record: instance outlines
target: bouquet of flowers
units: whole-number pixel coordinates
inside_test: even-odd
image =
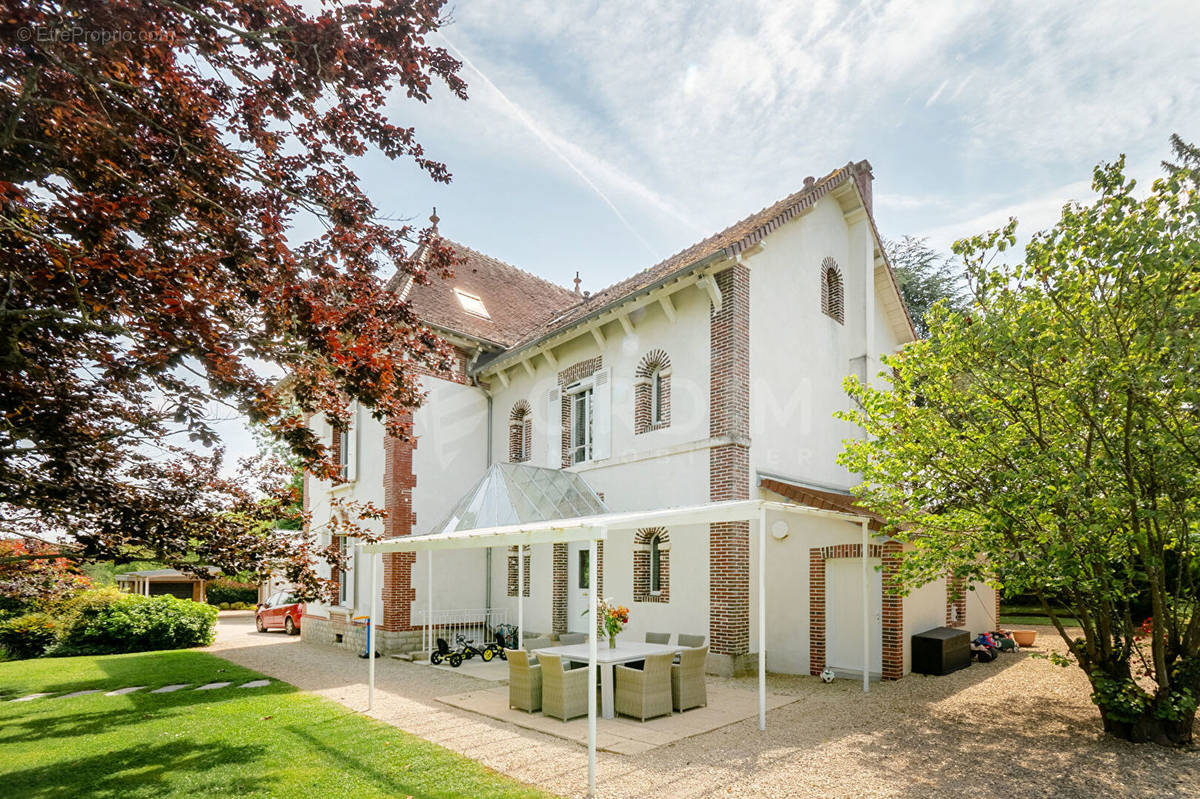
[[[611,598],[603,598],[598,603],[598,617],[597,632],[608,636],[610,640],[620,633],[629,621],[629,609],[624,606],[615,604]]]

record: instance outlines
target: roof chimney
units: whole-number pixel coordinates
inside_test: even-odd
[[[574,292],[576,296],[579,296],[581,292],[580,289],[581,283],[580,274],[577,270],[574,280]]]
[[[852,165],[851,169],[863,200],[864,205],[868,214],[873,215],[872,189],[873,185],[873,178],[872,169],[870,164],[866,159]]]

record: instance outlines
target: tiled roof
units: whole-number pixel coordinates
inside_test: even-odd
[[[448,279],[432,276],[430,285],[413,284],[407,298],[417,317],[423,322],[507,347],[512,346],[531,326],[580,302],[582,298],[567,289],[453,241],[444,240],[465,261],[454,266],[454,276]],[[456,288],[481,298],[490,319],[466,311],[455,292]]]
[[[718,233],[671,256],[660,263],[595,293],[567,311],[552,315],[526,331],[511,349],[527,346],[552,333],[567,327],[601,308],[630,296],[708,257],[721,253],[731,257],[752,247],[776,229],[797,216],[830,192],[839,187],[858,172],[871,169],[866,160],[856,163],[850,163],[806,184],[801,190],[737,222]]]
[[[455,276],[445,281],[435,277],[431,286],[413,285],[409,299],[418,318],[430,324],[501,345],[506,349],[491,360],[503,360],[508,352],[531,345],[588,317],[604,308],[623,301],[713,256],[731,257],[754,246],[780,226],[797,217],[823,197],[863,172],[869,174],[869,162],[849,163],[818,179],[807,178],[802,189],[647,269],[584,298],[568,290],[460,244],[447,241],[467,262],[455,267]],[[481,298],[492,319],[485,319],[464,310],[453,289],[460,288]]]
[[[834,511],[869,518],[868,527],[877,532],[883,529],[885,520],[882,516],[858,504],[857,499],[852,495],[825,489],[820,489],[788,480],[759,474],[759,485],[764,488],[801,504],[818,509]]]

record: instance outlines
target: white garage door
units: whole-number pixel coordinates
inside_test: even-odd
[[[826,640],[827,666],[840,674],[861,676],[863,659],[862,625],[863,621],[862,562],[860,558],[834,558],[826,561]],[[867,563],[869,587],[870,617],[869,658],[871,674],[879,675],[882,671],[882,604],[880,558],[869,558]]]

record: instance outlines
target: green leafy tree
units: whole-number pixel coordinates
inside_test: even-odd
[[[864,427],[869,436],[849,443],[840,461],[865,479],[858,490],[867,506],[885,515],[913,547],[900,566],[905,589],[955,574],[1036,595],[1079,667],[1087,674],[1106,731],[1121,738],[1179,746],[1191,742],[1200,684],[1200,292],[1200,198],[1194,169],[1184,166],[1154,183],[1149,195],[1139,200],[1121,161],[1094,170],[1095,203],[1067,205],[1054,228],[1034,236],[1018,265],[998,265],[996,254],[1015,244],[1015,219],[1001,230],[955,244],[965,263],[974,301],[966,314],[935,305],[929,317],[929,336],[885,360],[891,391],[846,381],[858,409],[842,416]],[[1080,630],[1066,628],[1066,617],[1078,618]],[[1153,616],[1141,618],[1136,608],[1149,606]]]
[[[901,294],[918,335],[924,337],[928,335],[927,317],[935,303],[942,301],[951,309],[960,310],[965,307],[964,288],[961,275],[953,266],[950,259],[930,247],[927,239],[906,236],[899,241],[885,241],[885,250],[895,273]]]

